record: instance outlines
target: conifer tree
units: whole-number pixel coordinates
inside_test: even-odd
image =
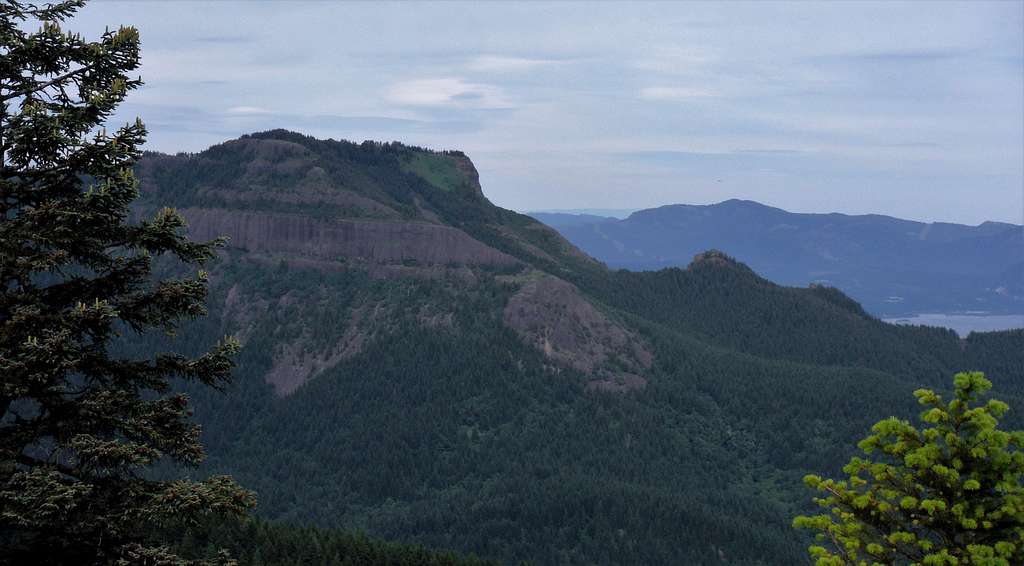
[[[194,267],[211,258],[217,243],[192,243],[183,235],[184,219],[172,210],[163,210],[149,220],[131,223],[129,206],[139,193],[132,171],[146,132],[139,120],[110,133],[103,127],[122,100],[142,82],[128,75],[139,66],[139,34],[130,26],[104,32],[96,42],[64,31],[61,26],[84,4],[81,0],[66,1],[40,7],[15,0],[0,0],[0,562],[29,564],[176,563],[177,559],[149,536],[166,525],[188,524],[217,511],[238,515],[254,504],[253,496],[224,476],[200,481],[154,481],[143,472],[160,458],[192,466],[203,458],[198,427],[189,422],[188,398],[170,392],[170,380],[181,378],[219,387],[229,379],[236,342],[226,339],[198,358],[158,353],[147,359],[123,359],[111,348],[122,332],[173,331],[181,321],[203,315],[207,281],[201,269],[181,278],[152,281],[153,258],[166,254]]]
[[[859,566],[916,564],[938,566],[950,565],[1005,566],[1024,564],[1024,431],[1009,432],[998,429],[998,419],[1009,409],[1005,403],[993,399],[981,404],[977,402],[992,386],[979,371],[954,376],[955,396],[948,403],[930,389],[914,392],[920,404],[926,407],[920,418],[926,425],[921,429],[894,417],[878,422],[859,446],[869,458],[854,457],[844,470],[850,477],[849,481],[837,481],[812,475],[805,478],[807,484],[824,495],[814,501],[830,513],[796,518],[794,526],[818,531],[818,543],[809,549],[818,566]]]

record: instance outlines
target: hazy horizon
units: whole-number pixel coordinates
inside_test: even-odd
[[[434,148],[464,150],[478,166],[486,194],[499,206],[520,210],[581,208],[636,209],[675,203],[703,204],[741,197],[798,212],[876,213],[917,220],[976,224],[988,220],[1022,223],[1024,210],[1024,3],[667,4],[450,4],[101,2],[90,4],[70,27],[90,35],[98,26],[132,24],[142,31],[144,87],[127,101],[117,119],[142,118],[150,128],[149,149],[168,152],[196,151],[246,133],[282,127],[323,138],[395,140]]]
[[[636,212],[657,208],[675,206],[712,206],[722,204],[730,200],[749,200],[745,199],[728,198],[723,200],[704,203],[688,203],[684,202],[670,203],[637,209],[602,209],[580,208],[542,209],[520,210],[516,212],[528,214],[537,213],[545,213],[604,216],[612,218],[623,219]],[[832,211],[824,212],[782,209],[786,212],[798,214],[829,214],[834,213],[851,216],[856,216],[859,214],[849,214],[842,211]],[[942,221],[924,221],[913,218],[894,217],[882,214],[881,216],[887,216],[900,219],[921,222],[935,222],[942,223]],[[772,208],[782,208],[766,202],[756,201],[750,201]],[[1022,222],[1008,222],[1017,226],[1022,226]],[[1000,222],[988,220],[983,222]],[[978,224],[967,224],[975,226]],[[867,213],[877,215],[877,213]]]

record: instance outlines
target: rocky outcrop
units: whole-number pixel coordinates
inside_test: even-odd
[[[455,154],[451,156],[457,169],[465,176],[469,184],[478,195],[483,196],[482,189],[479,178],[479,174],[475,166],[469,158],[463,154]]]
[[[310,183],[297,187],[293,192],[249,191],[242,191],[226,189],[197,189],[196,198],[221,200],[228,207],[236,207],[240,209],[254,208],[254,206],[274,206],[279,203],[285,205],[310,205],[340,208],[346,212],[347,216],[378,219],[401,219],[401,214],[388,206],[348,190],[335,188],[325,184]],[[317,168],[313,168],[307,177],[315,176]]]
[[[192,208],[181,211],[188,222],[190,238],[206,241],[223,235],[229,238],[228,246],[253,252],[286,254],[325,260],[354,260],[378,263],[397,263],[412,261],[427,265],[450,264],[508,266],[517,264],[518,260],[478,241],[459,229],[442,225],[408,222],[318,219],[309,216],[271,213]]]
[[[511,297],[504,310],[504,321],[525,341],[543,352],[546,357],[557,365],[570,367],[597,378],[588,384],[588,389],[619,391],[642,388],[647,381],[638,374],[651,367],[652,354],[638,336],[617,322],[612,320],[584,298],[575,286],[561,279],[545,274],[538,274],[535,278],[527,282]]]
[[[310,380],[344,360],[362,352],[367,343],[372,339],[375,325],[388,315],[380,304],[370,304],[354,309],[342,327],[331,329],[340,335],[334,344],[322,351],[310,347],[315,342],[308,335],[304,335],[293,341],[277,345],[273,354],[273,365],[265,376],[265,381],[273,387],[276,395],[282,397],[289,395]]]

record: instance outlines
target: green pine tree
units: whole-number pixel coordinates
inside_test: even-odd
[[[139,34],[131,27],[105,32],[94,42],[60,28],[84,3],[78,0],[39,7],[14,0],[0,0],[0,562],[29,564],[176,563],[176,558],[150,536],[166,525],[190,524],[212,513],[240,514],[254,504],[254,497],[225,476],[201,481],[153,481],[142,472],[160,458],[192,466],[203,458],[198,427],[190,423],[187,397],[169,392],[169,381],[178,377],[217,387],[228,381],[237,344],[228,338],[198,359],[159,353],[148,359],[120,359],[110,349],[120,332],[172,331],[182,321],[205,314],[206,279],[202,270],[184,278],[152,281],[151,268],[155,256],[170,255],[191,266],[211,259],[216,243],[192,243],[182,236],[183,218],[170,209],[136,225],[129,222],[129,204],[139,195],[132,171],[146,132],[140,121],[109,132],[103,127],[120,102],[142,82],[128,75],[139,65]]]
[[[869,458],[854,457],[843,470],[850,475],[849,481],[837,481],[812,475],[805,477],[806,484],[823,494],[814,501],[830,513],[796,518],[794,526],[817,531],[818,543],[809,549],[818,566],[921,564],[935,566],[952,565],[1007,566],[1024,564],[1024,431],[1000,431],[997,420],[1009,409],[1005,403],[994,399],[980,405],[977,400],[991,388],[991,383],[979,372],[957,374],[954,379],[955,395],[948,403],[930,389],[914,392],[920,404],[928,408],[920,415],[925,427],[919,429],[894,417],[878,422],[859,446]]]

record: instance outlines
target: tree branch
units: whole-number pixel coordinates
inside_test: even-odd
[[[96,67],[98,63],[94,63],[72,71],[41,84],[35,85],[33,87],[20,90],[0,97],[0,102],[4,102],[22,96],[26,96],[62,82],[77,75],[85,72],[91,70]]]

